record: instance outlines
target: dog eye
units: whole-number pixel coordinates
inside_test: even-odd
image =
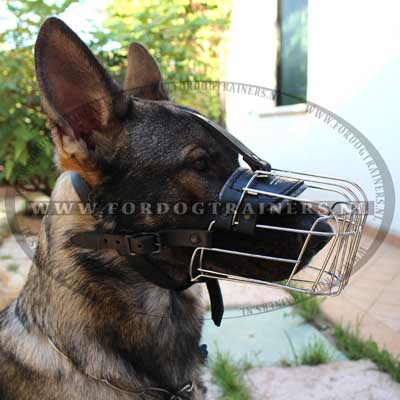
[[[204,157],[202,158],[200,158],[192,162],[192,168],[196,170],[196,171],[203,172],[207,171],[209,167],[208,160]]]

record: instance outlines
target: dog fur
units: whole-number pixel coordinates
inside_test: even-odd
[[[194,382],[194,390],[182,398],[194,400],[203,399],[205,391],[201,379],[202,358],[198,347],[202,328],[202,305],[197,287],[180,292],[161,288],[143,278],[126,259],[113,250],[94,251],[71,245],[69,238],[75,233],[85,231],[120,232],[128,230],[141,231],[156,231],[166,227],[207,227],[210,221],[207,217],[163,215],[138,215],[132,216],[79,214],[59,215],[48,213],[43,219],[37,249],[27,281],[18,298],[0,313],[0,400],[78,400],[167,399],[171,397],[162,393],[147,391],[143,394],[132,394],[113,388],[98,379],[106,379],[114,385],[130,391],[152,386],[175,392],[188,382]],[[94,198],[101,202],[137,199],[151,201],[214,201],[222,185],[238,165],[238,157],[209,135],[206,128],[181,111],[168,99],[157,65],[145,48],[135,43],[129,47],[128,67],[124,90],[119,87],[82,42],[62,21],[50,17],[41,28],[35,49],[36,70],[43,106],[49,118],[58,166],[63,172],[58,179],[51,198],[51,202],[66,201],[80,203],[71,182],[69,170],[77,172],[94,188]],[[186,278],[189,252],[177,249],[153,257],[160,269],[179,281]],[[289,272],[272,264],[269,270],[263,266],[234,262],[234,268],[251,268],[268,278],[282,279]],[[281,255],[287,252],[296,252],[301,244],[292,242],[281,236],[270,237],[269,249]],[[299,226],[309,226],[315,218],[309,216],[297,222]],[[218,262],[233,265],[229,258]],[[128,95],[135,88],[135,97]]]

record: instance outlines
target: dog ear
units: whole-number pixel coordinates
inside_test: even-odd
[[[46,20],[40,30],[35,47],[35,65],[42,103],[47,114],[52,128],[52,136],[58,153],[60,167],[65,170],[73,170],[80,173],[92,186],[101,180],[97,166],[95,154],[100,151],[98,147],[105,147],[105,143],[112,139],[112,132],[116,132],[121,119],[127,112],[130,102],[123,96],[121,88],[116,84],[87,47],[71,29],[62,21],[54,17]]]
[[[169,98],[163,84],[162,77],[157,63],[144,46],[135,42],[130,44],[128,52],[128,66],[124,86],[124,90],[138,97],[151,100],[168,100]]]

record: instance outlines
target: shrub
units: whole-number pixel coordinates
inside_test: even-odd
[[[185,0],[174,0],[167,2],[160,2],[156,0],[115,0],[106,7],[104,25],[94,26],[90,33],[91,41],[89,45],[118,81],[122,82],[125,71],[128,46],[132,41],[139,41],[148,47],[160,64],[165,80],[174,82],[221,79],[220,58],[224,34],[228,26],[230,0],[220,1],[212,0],[208,2]],[[39,28],[46,17],[53,15],[60,16],[70,5],[80,0],[54,0],[45,2],[25,0],[16,1],[6,0],[7,13],[15,18],[15,28],[0,33],[0,129],[0,183],[6,183],[34,190],[41,190],[48,194],[51,190],[56,176],[52,161],[52,146],[45,116],[41,109],[34,72],[33,45]],[[177,101],[197,109],[216,119],[223,120],[223,111],[218,92],[206,93],[187,91],[180,91],[171,94]]]

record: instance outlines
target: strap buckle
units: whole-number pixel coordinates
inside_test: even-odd
[[[126,246],[129,255],[140,255],[153,254],[160,253],[160,237],[158,233],[142,233],[138,235],[125,235]]]

